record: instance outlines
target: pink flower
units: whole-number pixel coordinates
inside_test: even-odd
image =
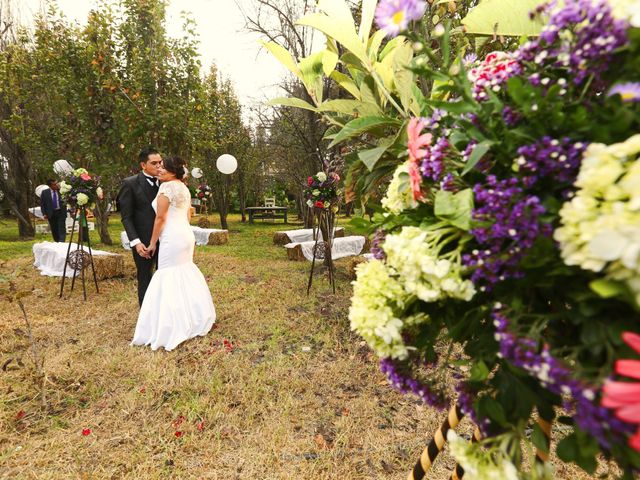
[[[310,175],[308,178],[308,185],[311,186],[313,182],[313,179]]]
[[[80,176],[81,179],[85,181],[89,181],[91,180],[91,176],[90,175],[86,173],[82,173]]]
[[[410,179],[410,184],[413,195],[414,200],[418,201],[423,200],[424,196],[421,190],[421,186],[422,178],[418,164],[414,161],[410,161],[408,171]]]
[[[640,425],[640,382],[629,382],[607,381],[603,387],[603,393],[602,404],[605,408],[615,409],[615,413],[618,418],[626,422]],[[617,374],[636,379],[640,379],[640,360],[634,360],[626,359],[616,361],[615,370]],[[623,340],[632,348],[640,354],[640,335],[630,332],[626,332],[622,334]],[[629,439],[629,444],[635,451],[640,451],[640,427],[634,436]]]
[[[415,117],[411,119],[407,128],[408,138],[408,148],[410,160],[415,163],[425,157],[427,152],[422,148],[431,144],[432,136],[430,133],[425,134],[421,134],[421,132],[425,126],[425,120]]]

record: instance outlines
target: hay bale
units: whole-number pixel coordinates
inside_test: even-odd
[[[224,245],[228,244],[229,240],[229,234],[228,230],[223,230],[216,232],[210,232],[208,240],[208,245]]]
[[[118,254],[112,255],[94,255],[93,258],[96,275],[99,281],[111,278],[124,276],[124,259],[122,255]]]
[[[336,227],[334,238],[341,238],[345,237],[345,229],[342,227],[338,227],[337,229]]]
[[[283,246],[291,242],[291,240],[287,235],[285,232],[275,232],[273,238],[273,243],[278,246]]]
[[[365,243],[362,250],[362,254],[371,252],[370,251],[371,245],[371,241],[369,237],[365,237]]]
[[[289,260],[296,261],[305,261],[306,259],[304,255],[303,256],[302,248],[300,244],[298,244],[291,248],[287,248],[287,255]]]
[[[351,257],[348,264],[347,269],[347,274],[350,279],[355,280],[357,276],[356,269],[359,264],[364,263],[368,261],[364,256],[358,256],[356,257]]]
[[[204,217],[199,218],[197,224],[197,226],[201,228],[206,229],[210,228],[210,222],[207,216],[202,216]]]

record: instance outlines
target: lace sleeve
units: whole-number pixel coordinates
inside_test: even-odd
[[[177,194],[177,190],[174,186],[176,182],[168,182],[161,184],[158,191],[158,195],[162,194],[169,200],[170,204],[175,204]]]

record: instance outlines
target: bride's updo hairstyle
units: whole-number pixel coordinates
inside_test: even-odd
[[[178,157],[169,157],[163,159],[163,165],[164,169],[176,175],[176,178],[182,180],[185,176],[187,171],[186,166],[186,162]]]

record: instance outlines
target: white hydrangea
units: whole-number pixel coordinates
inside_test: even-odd
[[[613,15],[617,18],[628,20],[631,26],[636,28],[640,28],[640,0],[608,0],[613,10]]]
[[[386,196],[382,200],[382,206],[387,210],[395,214],[399,214],[404,210],[416,208],[419,202],[414,199],[410,184],[409,175],[409,164],[405,162],[396,169],[387,190]]]
[[[555,478],[553,469],[550,464],[541,465],[537,464],[532,465],[528,472],[521,471],[512,463],[507,452],[501,449],[502,444],[497,442],[487,445],[469,442],[457,435],[454,430],[448,430],[447,437],[451,454],[464,470],[465,474],[464,478],[470,480],[551,480]]]
[[[80,206],[86,205],[88,202],[89,198],[86,194],[82,193],[78,193],[76,198],[77,200],[77,204]]]
[[[71,186],[64,181],[61,181],[59,184],[59,190],[61,195],[65,195],[66,194],[71,190]]]
[[[393,268],[399,275],[399,279],[407,293],[415,295],[420,299],[426,302],[432,302],[445,298],[455,298],[469,301],[475,294],[474,284],[469,280],[462,280],[461,263],[439,255],[437,248],[442,235],[439,231],[427,231],[417,227],[403,227],[400,233],[387,236],[383,245],[387,258],[387,264]]]
[[[599,272],[604,270],[609,278],[626,281],[640,304],[640,158],[640,133],[624,142],[612,145],[593,144],[586,150],[576,185],[579,189],[574,198],[564,204],[560,211],[561,225],[554,233],[554,239],[560,243],[562,257],[566,264],[579,266],[584,269]]]
[[[327,179],[327,175],[323,172],[319,172],[317,175],[318,180],[321,182],[325,182]]]
[[[414,325],[428,320],[426,315],[418,315],[407,318],[400,315],[409,296],[396,279],[393,272],[381,261],[375,259],[357,266],[357,280],[353,282],[354,290],[349,315],[352,330],[356,331],[380,357],[387,358],[405,359],[408,354],[408,349],[402,338],[402,330],[405,325]]]

